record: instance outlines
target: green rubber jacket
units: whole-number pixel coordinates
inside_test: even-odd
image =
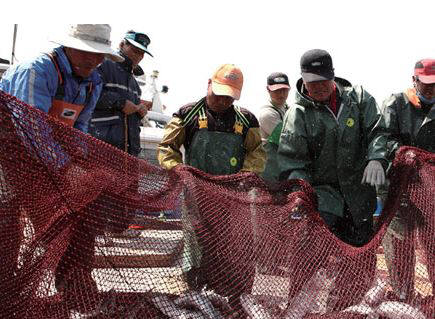
[[[315,102],[302,92],[303,88],[302,78],[298,81],[295,102],[289,109],[284,119],[278,150],[278,159],[280,167],[280,179],[302,179],[308,181],[316,191],[320,212],[343,216],[345,202],[351,212],[354,222],[358,223],[370,216],[376,208],[376,193],[375,188],[361,182],[364,170],[370,160],[379,160],[385,169],[387,167],[385,122],[381,116],[381,112],[374,98],[360,86],[352,86],[348,81],[336,77],[337,97],[337,117],[326,105]]]
[[[417,147],[431,152],[435,152],[435,104],[423,106],[416,94],[416,90],[413,88],[405,91],[406,92],[391,95],[391,97],[385,100],[383,104],[383,112],[389,134],[388,143],[388,150],[389,160],[393,160],[397,149],[404,145]]]

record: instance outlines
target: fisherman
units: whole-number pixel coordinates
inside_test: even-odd
[[[68,33],[60,39],[51,41],[58,45],[51,52],[42,54],[33,60],[19,64],[9,69],[0,81],[0,89],[37,108],[64,123],[85,133],[88,131],[88,124],[102,89],[102,82],[96,68],[106,57],[118,62],[124,59],[111,48],[110,36],[111,28],[108,24],[77,24],[71,26]],[[84,237],[79,226],[74,233],[68,247],[57,268],[55,284],[58,292],[64,292],[69,288],[75,288],[73,293],[80,294],[79,287],[83,292],[97,291],[97,286],[91,275],[91,267],[83,267],[88,271],[82,272],[76,276],[70,274],[78,269],[71,269],[71,257],[89,259],[80,255],[88,253],[74,240],[77,236]],[[0,250],[6,252],[10,259],[3,259],[2,264],[11,274],[11,278],[16,275],[18,255],[23,231],[20,227],[19,206],[16,214],[8,223],[0,223],[10,234],[10,241],[0,243],[6,245]],[[35,135],[41,134],[41,140],[57,150],[58,146],[52,137],[43,135],[47,130],[44,123],[36,123],[40,126],[35,128]],[[37,226],[38,219],[33,216],[29,216],[37,233],[41,227]],[[46,154],[46,159],[63,158],[52,154]],[[10,243],[15,243],[14,252],[10,251]],[[66,275],[74,281],[67,283]],[[67,169],[69,163],[62,163]],[[3,171],[7,179],[8,172]],[[17,192],[16,197],[22,197]],[[55,160],[58,165],[60,160]]]
[[[100,76],[95,70],[105,57],[118,61],[123,61],[122,57],[112,50],[110,46],[110,26],[99,24],[94,25],[86,24],[72,25],[68,35],[62,39],[51,41],[59,45],[52,52],[43,54],[31,61],[22,63],[10,68],[3,76],[0,82],[0,89],[58,119],[68,125],[76,128],[86,133],[88,129],[88,124],[94,109],[102,88]]]
[[[145,54],[152,56],[148,49],[151,39],[145,34],[131,30],[127,31],[119,45],[118,54],[123,57],[125,61],[117,62],[107,59],[97,68],[103,81],[103,89],[90,123],[90,134],[96,138],[114,146],[138,158],[141,151],[140,136],[142,120],[152,106],[152,102],[141,100],[142,91],[135,77],[145,74],[139,64],[143,59]],[[106,231],[119,233],[127,229],[134,215],[134,210],[124,212],[121,216],[107,216],[110,221],[105,226]],[[106,210],[109,212],[114,210]]]
[[[285,113],[288,108],[287,99],[289,94],[290,88],[288,77],[285,73],[279,72],[274,72],[267,77],[267,85],[266,87],[270,97],[270,101],[260,109],[259,117],[260,129],[263,144],[266,144],[267,140],[273,133],[278,124],[282,123]]]
[[[181,107],[165,128],[164,136],[158,148],[158,159],[161,166],[167,169],[173,168],[183,163],[182,154],[180,148],[184,145],[185,153],[185,163],[213,175],[227,175],[242,172],[251,172],[260,173],[264,170],[265,154],[262,145],[258,120],[252,113],[233,104],[234,100],[239,100],[243,84],[243,74],[239,68],[231,64],[225,64],[219,67],[208,82],[207,95],[199,100]],[[183,220],[185,232],[185,238],[183,266],[187,282],[192,289],[198,289],[207,283],[207,272],[201,268],[201,249],[195,234],[188,231],[193,228],[190,215],[183,211]],[[239,303],[239,296],[235,291],[243,290],[245,285],[249,290],[252,286],[253,278],[247,278],[244,285],[239,283],[237,288],[221,293],[231,293],[230,300],[235,303]]]
[[[266,180],[277,180],[279,172],[276,156],[277,152],[279,139],[282,127],[282,124],[285,113],[288,109],[287,100],[290,89],[288,77],[285,73],[279,72],[274,72],[267,77],[267,90],[270,96],[270,101],[260,109],[259,117],[260,131],[264,148],[267,154],[267,159],[264,171],[262,175]]]
[[[90,129],[91,135],[137,157],[141,151],[140,142],[140,132],[141,120],[152,106],[152,102],[141,100],[141,89],[134,76],[139,76],[144,74],[139,65],[145,54],[152,56],[148,49],[150,42],[149,37],[143,33],[132,31],[127,32],[119,45],[119,53],[125,60],[121,62],[116,62],[106,59],[98,68],[103,81],[103,89],[100,98],[97,103],[96,108],[91,120]]]
[[[255,116],[246,109],[233,105],[234,100],[240,99],[243,82],[243,75],[239,68],[231,64],[227,64],[220,66],[208,82],[207,96],[196,102],[185,105],[178,112],[174,114],[172,119],[166,126],[164,136],[158,148],[158,159],[161,166],[168,170],[183,163],[180,147],[185,146],[185,163],[212,175],[225,175],[232,174],[242,171],[260,173],[264,170],[265,153],[261,143],[259,124]]]
[[[388,135],[388,159],[392,161],[398,148],[402,146],[413,146],[435,153],[435,59],[423,59],[416,62],[412,79],[413,87],[391,96],[383,102],[383,112],[387,127]],[[383,242],[386,259],[390,274],[392,287],[398,298],[408,300],[414,297],[415,241],[413,230],[416,225],[416,216],[411,209],[407,211],[400,211],[393,219],[386,234]],[[433,257],[434,237],[418,236],[427,255],[429,279],[432,283],[432,290],[435,283],[435,261]],[[405,263],[397,264],[394,260],[410,261]],[[392,249],[388,249],[387,242],[392,242]]]
[[[282,179],[302,179],[310,183],[315,189],[318,199],[318,208],[322,218],[334,234],[342,240],[354,246],[364,246],[373,236],[373,215],[376,205],[376,191],[375,186],[385,184],[385,170],[387,166],[385,138],[381,133],[383,124],[380,111],[374,98],[360,86],[352,86],[348,81],[335,76],[331,55],[324,50],[314,49],[304,53],[300,62],[302,78],[297,82],[296,102],[288,110],[285,118],[279,143],[278,158]]]

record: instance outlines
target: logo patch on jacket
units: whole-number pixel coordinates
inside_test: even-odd
[[[61,117],[71,119],[75,119],[75,117],[77,113],[77,111],[75,110],[70,109],[66,108],[62,111],[61,116]]]
[[[237,162],[237,158],[233,157],[230,159],[230,165],[234,167],[236,166],[238,161]]]
[[[346,122],[346,125],[349,127],[353,127],[354,125],[354,120],[352,118],[348,118]]]

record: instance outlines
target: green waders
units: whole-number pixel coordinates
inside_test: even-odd
[[[243,125],[247,123],[243,115],[236,108],[236,119],[234,127],[234,132],[229,133],[225,132],[209,131],[204,106],[195,112],[199,112],[199,130],[194,134],[191,145],[187,151],[185,160],[186,164],[192,166],[212,175],[225,175],[234,174],[240,171],[243,166],[245,154],[244,141],[242,133]],[[201,264],[201,249],[193,225],[199,217],[196,205],[191,203],[188,207],[184,204],[182,215],[184,235],[184,243],[183,260],[182,264],[183,272],[187,274],[187,278],[189,285],[197,286],[203,281],[197,276],[201,277],[199,269]]]

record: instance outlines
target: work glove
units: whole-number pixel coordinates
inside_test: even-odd
[[[366,167],[364,171],[363,177],[361,183],[365,183],[369,184],[373,186],[379,186],[384,184],[385,182],[385,173],[383,168],[380,162],[376,160],[371,160]]]

